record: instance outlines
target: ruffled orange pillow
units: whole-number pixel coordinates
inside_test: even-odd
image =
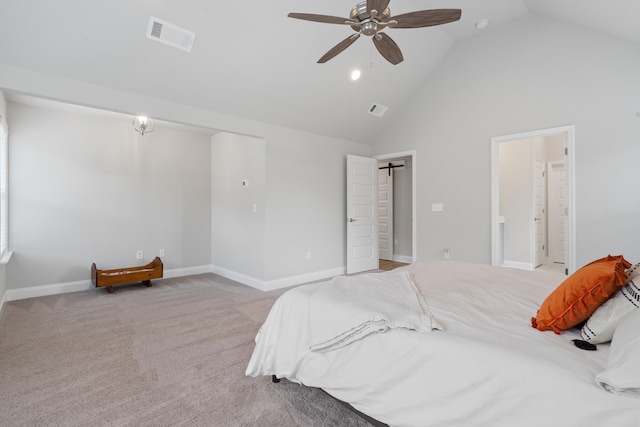
[[[531,319],[532,326],[540,331],[551,330],[558,334],[563,330],[571,328],[588,319],[596,309],[618,290],[626,281],[625,269],[631,267],[630,263],[625,260],[622,255],[616,256],[610,256],[594,261],[584,266],[571,275],[563,282],[545,299],[537,313],[537,317]]]

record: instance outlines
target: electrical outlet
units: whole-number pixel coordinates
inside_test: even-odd
[[[159,252],[159,257],[164,257],[165,255],[165,251],[164,249],[160,249]]]
[[[309,251],[307,251],[306,255],[306,259],[309,259],[307,260],[311,259],[311,252]]]
[[[138,250],[136,253],[136,259],[140,260],[143,259],[144,255],[143,256],[143,252],[142,250]]]
[[[445,259],[449,259],[450,257],[449,249],[448,248],[444,248],[443,251],[443,258]]]

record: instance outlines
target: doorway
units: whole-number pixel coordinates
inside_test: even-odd
[[[416,151],[409,151],[373,156],[378,161],[379,173],[378,209],[379,259],[398,263],[410,263],[416,261],[417,240],[416,235]]]
[[[491,184],[492,202],[491,212],[492,254],[492,265],[532,270],[540,265],[549,266],[567,274],[575,271],[575,214],[573,169],[575,136],[575,129],[572,125],[492,138]],[[562,186],[550,187],[549,171],[552,164],[563,164]],[[562,251],[558,251],[558,243],[563,245]],[[554,247],[555,258],[549,245]],[[564,255],[561,260],[558,253]]]
[[[548,255],[550,262],[555,263],[560,263],[565,261],[565,203],[565,166],[564,161],[550,161],[547,168],[548,184],[548,198],[549,202],[548,217],[549,230]]]
[[[409,200],[399,205],[398,198],[394,197],[396,206],[404,213],[411,212],[402,228],[410,238],[406,238],[410,247],[410,253],[402,256],[394,253],[394,258],[398,260],[393,262],[411,263],[416,261],[417,257],[416,218],[416,150],[407,151],[376,156],[370,158],[351,155],[347,155],[347,177],[346,188],[347,198],[346,274],[352,274],[379,268],[378,227],[378,163],[402,158],[410,162],[411,167],[407,168],[410,185],[410,196],[402,198]]]

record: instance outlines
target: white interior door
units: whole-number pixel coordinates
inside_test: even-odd
[[[378,176],[378,221],[379,259],[393,261],[393,173],[391,168],[379,169]]]
[[[533,253],[533,267],[535,268],[543,264],[544,260],[545,234],[545,207],[546,203],[545,166],[544,162],[534,158],[534,181],[533,202],[534,207],[533,218],[533,240],[534,244]]]
[[[565,166],[563,161],[549,162],[548,175],[548,205],[549,227],[549,240],[548,245],[550,261],[556,263],[565,263],[565,247],[566,243],[565,232],[566,221],[565,178]]]
[[[378,163],[376,159],[347,155],[347,274],[377,269],[379,265],[378,252],[377,203]]]

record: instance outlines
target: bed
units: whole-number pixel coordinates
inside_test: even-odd
[[[361,299],[349,295],[331,305],[324,296],[333,292],[335,280],[296,287],[284,293],[275,303],[256,337],[256,345],[246,371],[247,376],[273,376],[311,387],[317,387],[377,421],[393,426],[637,426],[640,419],[640,401],[637,397],[639,362],[628,366],[631,356],[640,361],[640,354],[622,344],[638,341],[637,332],[640,328],[640,309],[633,324],[624,328],[627,336],[597,345],[597,351],[587,351],[577,347],[572,340],[582,339],[580,325],[561,331],[542,331],[532,327],[532,321],[543,302],[567,277],[555,273],[519,270],[447,260],[421,262],[388,272],[343,277],[338,285],[343,288],[352,280],[355,288],[387,282],[399,284],[400,291],[373,297],[393,301],[396,294],[405,292],[418,311],[412,320],[392,313],[385,324],[370,322],[368,331],[349,325],[332,341],[336,325],[342,318],[341,310],[354,309],[348,301]],[[623,384],[623,389],[608,386],[602,378],[607,374],[627,380],[627,369],[633,384]],[[616,365],[612,367],[609,355],[617,343]],[[414,301],[411,295],[411,285],[417,293]],[[321,331],[323,324],[332,331]]]

